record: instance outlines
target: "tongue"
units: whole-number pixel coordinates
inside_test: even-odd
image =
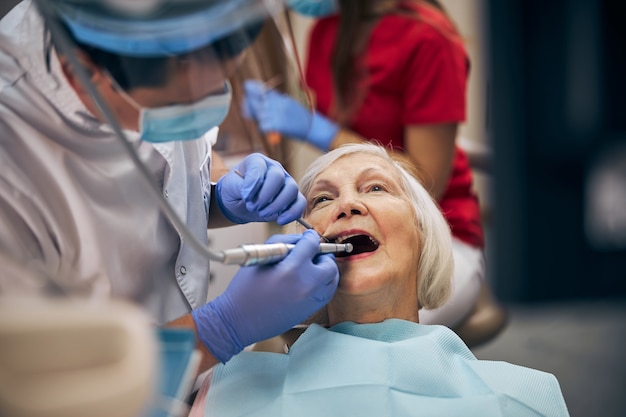
[[[354,246],[352,252],[348,253],[342,253],[336,254],[336,257],[343,257],[350,256],[366,252],[371,252],[375,251],[378,247],[378,243],[376,242],[368,236],[364,235],[356,235],[358,236],[353,236],[342,241],[342,243],[350,243]]]

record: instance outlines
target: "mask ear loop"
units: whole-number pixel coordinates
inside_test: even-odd
[[[67,34],[61,27],[57,16],[48,0],[34,0],[46,22],[49,30],[56,43],[65,54],[76,75],[91,98],[104,119],[110,126],[150,189],[158,205],[174,228],[193,249],[210,260],[221,262],[225,260],[224,252],[215,252],[210,250],[193,236],[167,201],[163,198],[162,193],[156,182],[152,180],[150,172],[140,159],[130,142],[126,137],[116,118],[91,82],[87,72],[81,65],[73,50],[73,45]]]
[[[102,70],[107,78],[108,78],[116,92],[118,92],[127,102],[129,104],[134,108],[141,114],[142,106],[133,99],[119,84],[115,78],[114,78],[106,68]]]
[[[142,106],[138,103],[122,88],[114,77],[110,73],[107,69],[104,69],[104,73],[111,83],[112,86],[117,93],[124,98],[125,101],[130,105],[137,111],[139,116],[138,125],[138,131],[141,133],[143,123],[144,113]],[[124,141],[128,143],[128,139],[124,136]],[[80,82],[83,82],[82,78]],[[117,123],[117,120],[114,121]],[[121,131],[121,127],[119,130]]]

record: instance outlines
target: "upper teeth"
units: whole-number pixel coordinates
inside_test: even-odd
[[[336,243],[340,244],[353,237],[363,235],[361,234],[355,234],[351,235],[343,236],[337,238],[335,241],[336,241]],[[370,240],[372,242],[377,245],[378,245],[378,243],[373,237],[369,236],[368,237]]]
[[[348,236],[337,237],[336,242],[337,243],[341,244],[342,243],[349,238],[357,235],[352,235]]]

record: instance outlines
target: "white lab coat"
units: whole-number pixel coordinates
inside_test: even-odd
[[[51,277],[72,293],[92,298],[111,297],[131,299],[145,306],[159,324],[184,314],[206,302],[210,262],[185,244],[161,212],[140,174],[108,126],[97,121],[86,109],[64,78],[57,56],[45,41],[44,25],[34,5],[25,1],[8,14],[0,23],[0,256],[15,265],[38,274],[11,273],[19,268],[7,268],[0,275],[0,294],[39,293],[46,287],[47,277]],[[210,154],[218,132],[214,129],[201,140],[154,145],[139,141],[137,132],[126,132],[158,182],[163,184],[163,192],[178,214],[201,242],[207,242],[207,218],[210,187]]]

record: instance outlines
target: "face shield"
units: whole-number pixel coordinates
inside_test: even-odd
[[[159,204],[176,229],[200,252],[215,260],[221,260],[194,239],[165,200],[127,138],[127,131],[138,131],[143,141],[162,142],[197,139],[216,126],[220,126],[219,144],[237,143],[239,147],[228,149],[233,153],[261,152],[279,160],[268,134],[261,134],[255,123],[242,114],[243,82],[252,79],[262,81],[266,87],[294,96],[306,109],[313,109],[303,87],[302,71],[289,20],[281,0],[35,0],[48,28],[57,51],[67,58],[77,78],[91,99],[98,117],[112,127],[138,168],[147,179]],[[93,82],[95,71],[108,82],[116,105],[111,105],[111,96],[103,96],[102,87]]]

